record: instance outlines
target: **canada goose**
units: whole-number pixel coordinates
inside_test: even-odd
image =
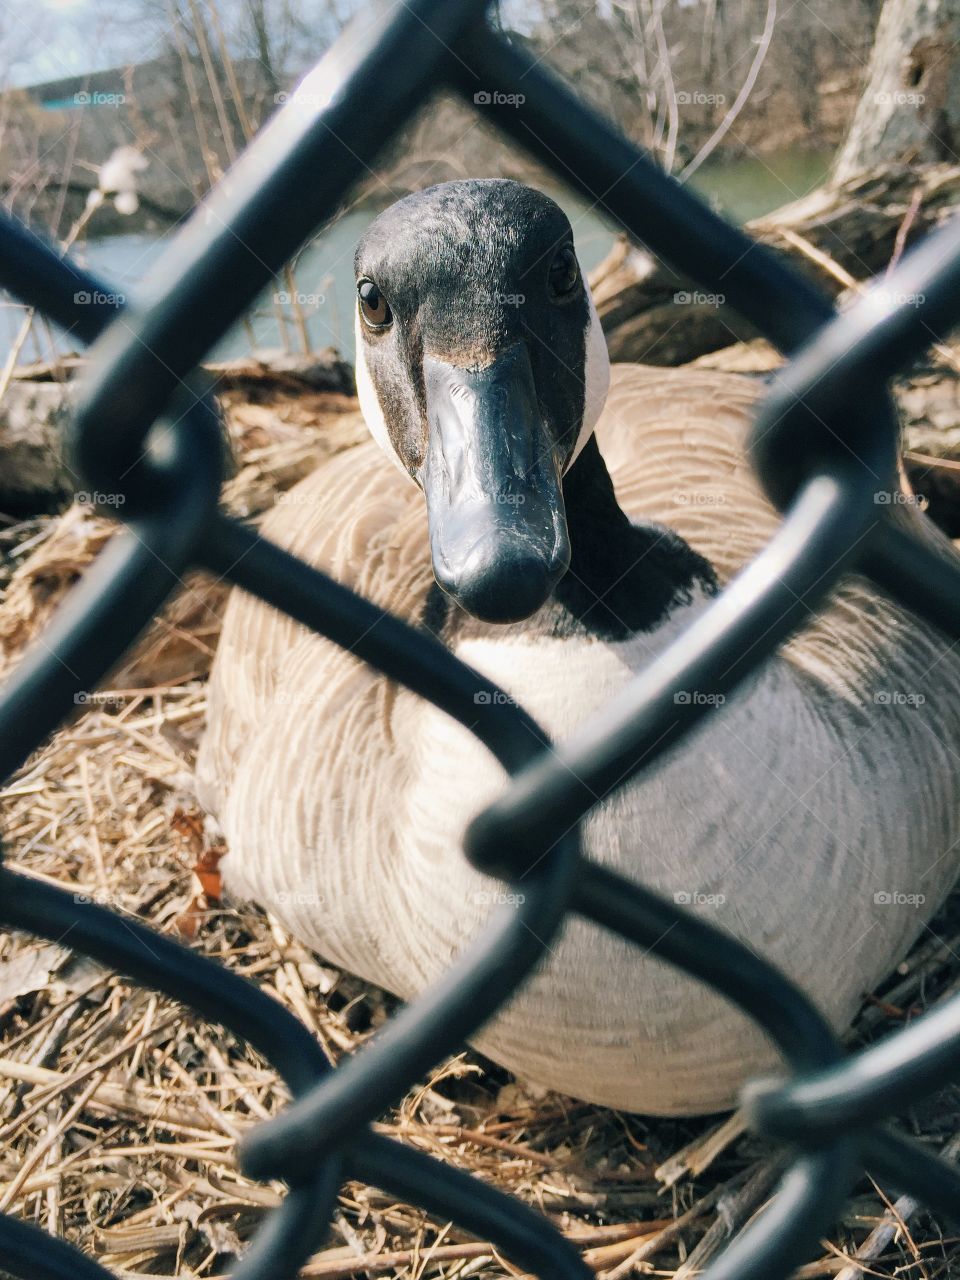
[[[569,220],[547,196],[511,181],[451,182],[402,199],[372,222],[357,251],[357,378],[361,407],[374,439],[322,463],[264,523],[271,538],[412,623],[427,628],[527,708],[557,740],[617,693],[769,538],[779,518],[760,492],[743,450],[757,388],[748,378],[699,370],[609,366],[599,323],[577,262]],[[954,881],[960,817],[952,783],[960,755],[960,653],[860,579],[848,578],[829,606],[678,748],[593,810],[583,826],[585,851],[730,930],[794,978],[840,1029],[925,926]],[[504,784],[501,772],[475,740],[438,711],[254,599],[233,595],[211,679],[208,728],[198,762],[199,797],[226,833],[225,885],[235,896],[259,902],[326,958],[406,998],[443,972],[506,890],[471,868],[458,850],[464,824]],[[697,1114],[731,1106],[743,1081],[777,1064],[764,1035],[711,991],[617,938],[573,918],[539,972],[474,1041],[482,1051],[526,1080],[596,1102],[655,1114]],[[682,690],[677,699],[711,698],[710,690]],[[899,518],[922,521],[906,504]]]

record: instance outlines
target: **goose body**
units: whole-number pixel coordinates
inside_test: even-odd
[[[511,477],[535,474],[540,496],[551,488],[533,453],[507,475],[505,513],[484,505],[490,457],[455,456],[462,441],[442,389],[446,365],[471,372],[456,380],[455,409],[480,434],[490,381],[503,371],[486,353],[517,349],[509,315],[465,354],[432,337],[422,296],[415,307],[419,336],[394,284],[389,341],[408,342],[407,362],[387,359],[383,329],[358,327],[358,385],[374,439],[326,461],[265,520],[265,534],[388,609],[438,634],[456,654],[514,697],[558,740],[612,699],[767,541],[778,523],[749,469],[744,445],[757,389],[739,375],[615,365],[603,409],[596,317],[580,284],[579,357],[569,355],[581,387],[574,420],[554,430],[559,518],[524,511]],[[840,1029],[923,929],[954,883],[960,823],[954,780],[960,756],[960,659],[941,638],[859,579],[848,579],[829,605],[679,747],[593,810],[584,825],[584,851],[731,931],[792,976]],[[225,883],[231,894],[258,902],[327,959],[408,999],[442,973],[509,891],[471,869],[458,849],[464,825],[504,783],[503,774],[472,736],[426,703],[378,676],[349,654],[245,596],[230,601],[210,688],[209,726],[198,764],[199,795],[226,833]],[[571,919],[536,975],[476,1038],[476,1047],[526,1080],[600,1103],[649,1113],[690,1114],[729,1107],[745,1079],[776,1067],[776,1052],[747,1020],[700,984],[579,919]],[[413,198],[414,248],[396,234],[406,200],[392,210],[384,233],[405,262],[426,239],[435,257],[450,251],[471,288],[477,211],[512,228],[491,269],[510,282],[511,245],[529,248],[501,203],[520,200],[528,227],[551,201],[513,183],[456,183]],[[493,399],[501,408],[524,403],[512,365]],[[402,437],[417,417],[398,408],[405,395],[419,402],[424,431],[419,446]],[[531,356],[538,415],[551,424],[541,368]],[[398,370],[428,364],[422,385],[402,386]],[[435,424],[444,457],[440,482],[430,476]],[[546,239],[566,243],[551,204]],[[466,301],[456,320],[457,343],[471,330]]]

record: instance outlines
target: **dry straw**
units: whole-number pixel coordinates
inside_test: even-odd
[[[80,1244],[122,1277],[221,1275],[282,1191],[242,1179],[233,1159],[236,1135],[284,1107],[286,1096],[273,1071],[219,1029],[69,952],[29,937],[0,934],[0,1206]],[[390,1012],[389,997],[321,963],[259,912],[209,899],[219,849],[209,847],[193,796],[191,768],[205,710],[205,679],[226,596],[221,586],[197,580],[171,605],[101,695],[87,704],[2,793],[2,834],[10,866],[135,916],[250,978],[307,1022],[333,1061],[363,1042]],[[764,1202],[776,1177],[777,1159],[731,1120],[659,1121],[619,1114],[551,1095],[535,1097],[470,1053],[444,1064],[382,1122],[381,1129],[535,1205],[584,1250],[590,1265],[607,1280],[639,1275],[692,1277]],[[368,1187],[347,1184],[327,1244],[302,1273],[309,1277],[475,1278],[485,1280],[516,1274],[492,1247]],[[364,438],[353,401],[268,382],[223,397],[239,467],[226,499],[237,513],[258,515],[323,456]],[[9,666],[110,532],[110,525],[87,510],[0,529],[0,661]],[[818,1260],[802,1276],[947,1277],[960,1252],[911,1201],[890,1206],[865,1182]],[[880,1035],[952,989],[960,973],[960,913],[952,903],[885,989],[865,1007],[859,1037]],[[950,1089],[908,1118],[910,1128],[956,1155],[960,1093]]]

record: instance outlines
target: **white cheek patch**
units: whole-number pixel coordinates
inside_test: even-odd
[[[606,342],[592,296],[588,287],[589,318],[585,341],[584,384],[584,409],[580,434],[567,465],[568,470],[591,436],[602,411],[608,393],[610,378],[610,361]]]
[[[589,317],[585,340],[584,380],[584,406],[582,424],[576,444],[566,465],[568,470],[591,436],[602,411],[609,388],[610,364],[606,342],[593,300],[588,290]],[[355,316],[355,372],[358,397],[362,414],[372,436],[383,451],[404,475],[411,479],[391,442],[382,406],[366,360],[366,344],[359,312]]]
[[[411,478],[402,463],[390,439],[382,407],[366,361],[365,346],[366,342],[361,326],[359,311],[355,317],[355,374],[358,397],[363,418],[373,438],[387,456],[407,478]]]

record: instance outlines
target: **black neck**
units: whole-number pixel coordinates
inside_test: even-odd
[[[558,637],[589,634],[608,640],[623,640],[638,632],[654,630],[678,606],[689,602],[698,588],[712,594],[718,587],[713,567],[672,530],[656,524],[635,525],[617,503],[613,485],[595,438],[591,437],[564,478],[563,488],[571,550],[571,565],[548,603],[532,619],[513,625],[527,634],[532,632]],[[421,622],[429,630],[450,642],[456,637],[511,629],[478,622],[456,607],[434,583]]]
[[[619,639],[639,631],[648,631],[661,624],[674,608],[689,601],[696,587],[713,592],[717,584],[712,566],[673,531],[656,524],[634,524],[619,506],[607,468],[594,436],[590,438],[564,479],[564,494],[572,554],[570,568],[555,592],[555,600],[589,630],[606,638]]]

